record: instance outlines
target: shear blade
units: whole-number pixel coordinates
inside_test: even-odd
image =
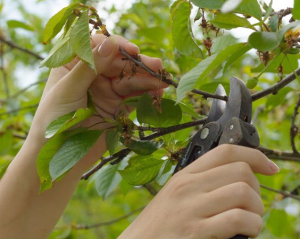
[[[225,110],[226,104],[226,102],[222,100],[214,99],[213,98],[212,106],[211,106],[209,114],[207,119],[206,122],[207,123],[211,122],[216,121],[222,116]],[[226,92],[224,88],[221,84],[219,84],[216,90],[215,94],[218,95],[222,96],[226,96]]]

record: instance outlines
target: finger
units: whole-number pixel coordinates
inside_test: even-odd
[[[241,146],[233,145],[228,145],[224,144],[219,146],[205,154],[196,160],[186,168],[181,171],[192,173],[198,173],[203,172],[216,167],[230,163],[241,161],[247,163],[251,168],[254,172],[259,173],[265,175],[272,175],[278,172],[279,170],[278,166],[267,158],[264,154],[257,150],[250,148]]]
[[[139,48],[134,44],[130,42],[126,39],[123,37],[117,35],[113,35],[113,36],[117,42],[117,44],[121,47],[128,53],[132,55],[139,54]],[[91,43],[92,49],[93,49],[100,44],[102,44],[107,38],[108,37],[102,34],[94,34],[93,36],[92,34]],[[66,67],[70,70],[79,62],[79,58],[75,58],[72,62],[65,65],[65,67]],[[123,54],[122,56],[124,57]]]
[[[241,182],[230,184],[212,191],[212,192],[200,195],[201,199],[200,201],[203,203],[203,211],[201,211],[201,215],[208,217],[212,217],[213,216],[235,208],[243,209],[257,214],[263,217],[264,211],[264,207],[262,201],[260,197],[247,183]]]
[[[107,70],[103,72],[103,75],[110,78],[117,77],[123,72],[132,73],[132,71],[140,73],[149,74],[149,72],[137,66],[132,62],[126,59],[121,53],[119,53],[114,60],[110,66]],[[156,72],[157,72],[163,68],[161,59],[152,57],[149,57],[145,55],[140,54],[140,59],[146,67],[148,67],[151,71]]]
[[[199,174],[197,174],[198,179],[194,180],[201,182],[205,181],[206,183],[201,185],[201,190],[204,192],[210,192],[227,185],[232,184],[238,182],[242,182],[246,183],[256,191],[259,196],[260,194],[260,187],[259,182],[253,172],[251,168],[248,163],[242,162],[234,162],[214,168]]]
[[[56,84],[54,88],[55,88],[57,92],[62,94],[72,102],[74,97],[77,99],[81,97],[85,96],[88,89],[96,77],[95,71],[90,68],[87,64],[80,61],[73,69]],[[119,47],[116,40],[112,36],[105,41],[99,46],[93,50],[93,54],[96,68],[98,74],[101,74],[111,63],[118,51]]]
[[[167,84],[156,78],[149,75],[141,74],[137,73],[133,76],[127,75],[123,78],[120,80],[119,78],[115,78],[111,80],[113,90],[119,95],[124,96],[129,95],[135,92],[136,91],[140,91],[157,90],[168,87],[168,84]]]
[[[249,237],[254,238],[258,236],[261,230],[262,226],[262,218],[255,213],[251,212],[241,209],[233,209],[217,215],[207,219],[203,222],[200,223],[205,224],[201,227],[210,228],[203,233],[207,235],[202,238],[211,238],[226,239],[231,238],[237,235],[245,235]],[[218,227],[218,230],[215,228]]]

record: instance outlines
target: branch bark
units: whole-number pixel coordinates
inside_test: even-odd
[[[294,199],[300,201],[300,197],[295,195],[288,192],[283,191],[274,189],[264,185],[260,185],[261,187],[265,189],[273,192],[278,193],[285,196],[285,197],[289,197]]]
[[[255,101],[268,95],[273,94],[277,94],[280,89],[281,89],[296,79],[300,73],[300,69],[299,67],[296,71],[290,74],[280,81],[272,86],[266,89],[256,93],[252,95],[252,101]]]
[[[280,160],[287,161],[296,162],[300,163],[300,154],[291,153],[287,152],[283,152],[278,150],[274,150],[262,147],[259,147],[258,150],[259,150],[263,153],[268,157],[276,160]]]
[[[36,105],[32,105],[24,107],[9,111],[2,113],[0,113],[0,116],[8,115],[21,111],[31,109],[37,108],[39,104],[34,104]]]
[[[294,112],[291,121],[290,136],[291,146],[294,153],[295,154],[299,154],[299,153],[296,147],[295,142],[295,138],[298,132],[298,127],[295,123],[296,118],[299,112],[298,112],[300,105],[300,95],[299,93],[298,100],[294,109]]]
[[[5,43],[7,45],[11,47],[12,48],[16,49],[25,53],[34,57],[39,60],[43,60],[44,58],[38,54],[32,51],[17,45],[14,43],[5,39],[4,37],[0,35],[0,41]]]

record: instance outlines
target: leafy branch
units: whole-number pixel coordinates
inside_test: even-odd
[[[300,105],[300,95],[299,93],[298,100],[294,109],[294,112],[291,120],[290,137],[291,144],[294,154],[299,154],[299,153],[296,147],[295,142],[295,138],[298,133],[299,128],[298,127],[295,123],[296,118],[299,112],[298,112]]]

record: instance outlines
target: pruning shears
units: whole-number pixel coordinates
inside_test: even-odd
[[[175,169],[174,173],[175,173],[182,169],[212,149],[222,144],[232,144],[255,148],[259,146],[259,136],[255,127],[251,124],[252,110],[252,100],[250,92],[242,80],[235,77],[230,77],[230,91],[227,102],[219,99],[214,99],[207,119],[203,126],[193,137],[183,152],[183,154]],[[226,96],[226,92],[222,85],[219,85],[216,91],[216,95]],[[237,235],[230,239],[248,239],[248,236]]]

